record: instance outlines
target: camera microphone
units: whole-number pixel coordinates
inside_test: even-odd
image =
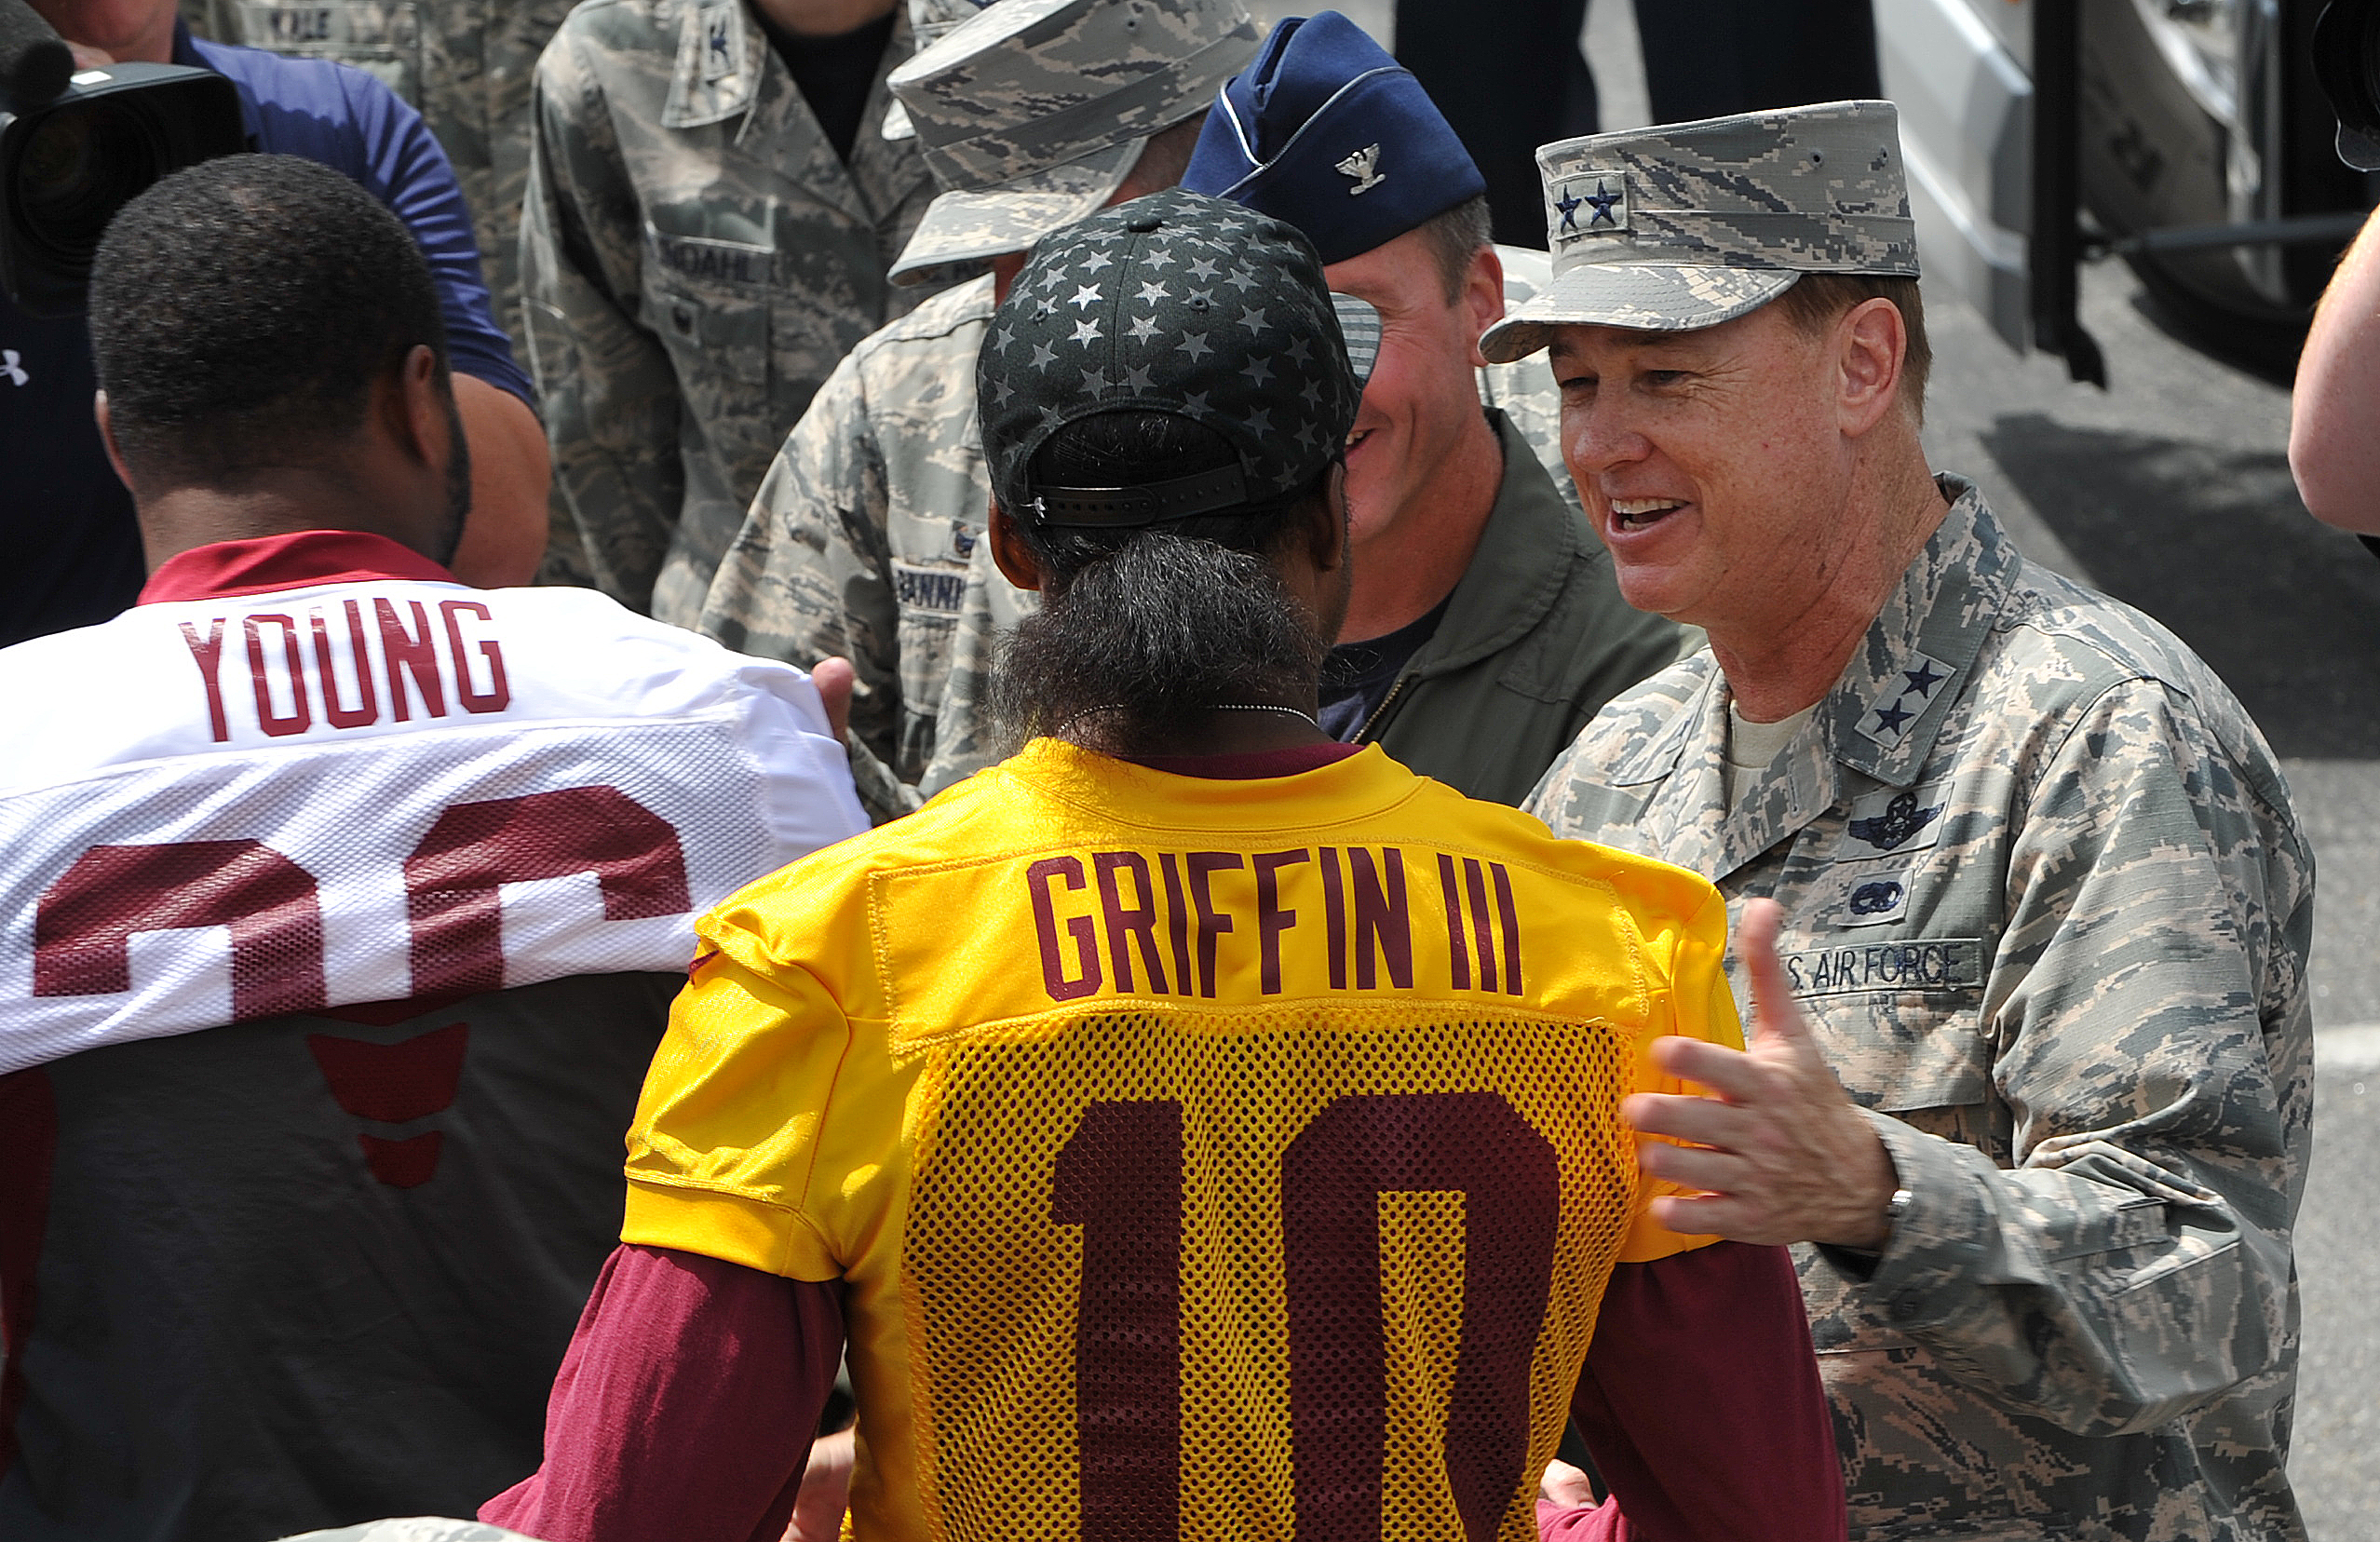
[[[71,49],[24,0],[0,0],[0,104],[19,114],[47,103],[66,89],[75,67]]]

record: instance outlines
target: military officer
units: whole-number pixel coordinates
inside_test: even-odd
[[[1328,10],[1276,26],[1257,60],[1224,89],[1183,183],[1297,224],[1318,246],[1332,288],[1369,303],[1381,316],[1380,353],[1346,449],[1352,580],[1346,616],[1323,674],[1320,724],[1342,741],[1378,743],[1406,766],[1478,798],[1517,805],[1553,758],[1608,699],[1678,656],[1679,628],[1622,601],[1608,557],[1562,492],[1570,478],[1542,465],[1525,430],[1505,411],[1480,402],[1477,338],[1505,312],[1502,250],[1491,245],[1488,183],[1421,84],[1344,15]],[[1529,396],[1549,395],[1540,370]]]
[[[912,53],[913,20],[890,0],[591,0],[571,13],[536,64],[521,255],[530,359],[538,378],[560,485],[598,588],[661,619],[692,626],[711,576],[782,437],[844,353],[909,303],[885,277],[930,196],[925,169],[912,145],[884,138],[887,74]],[[967,0],[922,0],[937,13],[970,6]]]
[[[1660,1206],[1665,1225],[1761,1242],[1793,1242],[1848,1481],[1852,1538],[2292,1539],[2306,1535],[2285,1472],[2299,1322],[2290,1238],[2309,1155],[2311,859],[2271,752],[2234,697],[2184,644],[2143,614],[2035,566],[2013,548],[1974,482],[1929,472],[1919,436],[1927,354],[1897,118],[1889,103],[1861,101],[1575,140],[1541,150],[1556,277],[1481,342],[1491,358],[1550,350],[1568,460],[1630,602],[1706,628],[1710,645],[1612,704],[1548,773],[1529,805],[1560,833],[1661,856],[1715,881],[1742,922],[1735,978],[1760,1023],[1749,1055],[1659,1047],[1665,1067],[1725,1097],[1639,1101],[1638,1128],[1700,1144],[1645,1147],[1646,1171],[1710,1191]]]
[[[1208,101],[1257,48],[1256,28],[1238,0],[1011,0],[953,33],[894,73],[890,81],[940,191],[892,270],[895,282],[913,283],[979,270],[862,342],[839,366],[778,453],[704,604],[699,629],[737,649],[783,659],[848,656],[858,670],[848,738],[863,803],[879,821],[917,806],[916,785],[934,750],[936,714],[949,670],[951,640],[991,501],[973,403],[976,363],[993,308],[1035,240],[1107,205],[1174,184],[1187,162]],[[1020,597],[994,575],[992,593],[1009,618]]]

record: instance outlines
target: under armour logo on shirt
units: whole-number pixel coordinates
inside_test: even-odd
[[[20,387],[29,384],[30,374],[20,366],[20,353],[13,349],[0,349],[0,373],[5,373],[14,385]]]

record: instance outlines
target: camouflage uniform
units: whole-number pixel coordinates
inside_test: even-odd
[[[777,456],[701,610],[699,629],[737,648],[783,659],[847,656],[859,670],[848,739],[863,804],[879,822],[918,806],[916,785],[934,750],[937,711],[972,555],[988,521],[990,494],[973,403],[976,363],[993,305],[993,280],[977,276],[884,328],[844,359]],[[1256,27],[1237,0],[1009,0],[948,32],[892,75],[891,86],[940,191],[892,270],[897,282],[956,276],[1097,211],[1120,192],[1152,136],[1201,113],[1218,87],[1256,51]],[[978,598],[1012,621],[1023,598],[997,578]]]
[[[538,56],[575,0],[183,0],[181,12],[202,35],[289,54],[330,59],[371,72],[418,110],[450,158],[466,198],[498,318],[518,345],[523,336],[518,267],[519,225],[529,165],[531,80]]]
[[[594,580],[608,593],[661,619],[689,625],[778,444],[839,358],[902,305],[884,275],[925,209],[930,191],[914,147],[882,138],[886,74],[910,54],[911,20],[898,19],[847,167],[832,147],[751,13],[737,0],[589,0],[573,11],[537,64],[521,257],[532,361],[543,397],[558,485],[570,503]]]
[[[989,277],[951,289],[862,343],[839,365],[771,467],[743,528],[715,577],[698,629],[737,650],[808,666],[830,655],[850,657],[859,675],[850,716],[855,771],[863,803],[879,821],[912,810],[930,794],[997,760],[1003,751],[980,699],[996,641],[1036,603],[1000,576],[981,541],[992,500],[972,400],[976,363],[994,304]],[[1559,458],[1559,394],[1543,364],[1494,366],[1480,372],[1482,401],[1505,411],[1575,507],[1577,495]],[[1499,248],[1508,268],[1508,299],[1525,298],[1547,270],[1544,254]]]
[[[2230,692],[2182,644],[2143,615],[2025,562],[1968,482],[1941,479],[1954,507],[1885,605],[1838,683],[1737,807],[1726,806],[1727,684],[1707,649],[1614,702],[1549,772],[1529,805],[1559,833],[1663,857],[1715,881],[1730,903],[1774,896],[1787,913],[1780,951],[1819,1045],[1882,1138],[1912,1200],[1878,1259],[1804,1246],[1797,1258],[1846,1465],[1854,1542],[1926,1537],[2271,1542],[2306,1535],[2285,1474],[2299,1327],[2290,1237],[2309,1156],[2312,1036],[2306,981],[2314,872],[2270,751]]]

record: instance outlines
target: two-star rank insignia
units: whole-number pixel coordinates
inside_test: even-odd
[[[1629,212],[1625,178],[1619,171],[1589,171],[1562,182],[1551,202],[1550,234],[1559,240],[1628,231]]]
[[[1355,151],[1335,164],[1336,169],[1355,180],[1356,184],[1348,190],[1350,196],[1364,194],[1384,181],[1386,174],[1376,170],[1382,149],[1381,143],[1374,143]]]
[[[1898,747],[1913,721],[1923,715],[1955,671],[1949,666],[1922,653],[1913,653],[1903,667],[1887,672],[1881,682],[1881,688],[1859,722],[1860,731],[1870,739],[1887,748]]]

